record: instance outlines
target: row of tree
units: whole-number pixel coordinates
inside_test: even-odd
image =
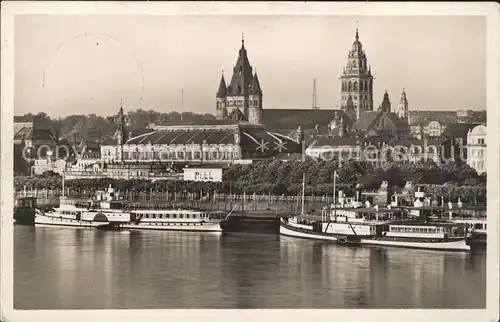
[[[55,137],[70,140],[76,139],[78,142],[82,141],[93,142],[105,139],[112,136],[116,130],[115,116],[103,117],[94,114],[84,115],[72,115],[62,118],[52,118],[44,112],[34,115],[30,113],[23,116],[33,117],[37,127],[51,130]],[[215,119],[215,116],[211,114],[200,114],[189,112],[178,113],[174,111],[166,113],[150,110],[146,111],[141,109],[128,112],[126,116],[129,127],[129,131],[134,135],[143,133],[148,130],[147,127],[152,123],[156,123],[161,124],[165,123],[178,122],[182,120],[190,122],[198,122]]]
[[[336,161],[317,161],[309,159],[304,161],[299,160],[286,162],[276,160],[245,165],[235,165],[224,172],[223,180],[236,182],[253,186],[266,184],[281,185],[288,187],[294,186],[302,183],[302,177],[305,173],[306,183],[311,185],[332,184],[334,180],[334,173],[337,173],[336,182],[342,184],[353,186],[359,184],[366,189],[377,189],[383,181],[387,181],[390,187],[403,187],[408,181],[414,184],[431,184],[440,185],[449,183],[473,186],[486,184],[486,175],[478,175],[475,170],[462,161],[454,161],[439,165],[429,160],[424,162],[412,164],[408,163],[391,163],[381,167],[375,168],[367,162],[349,161],[340,163]]]
[[[94,194],[96,190],[103,190],[110,185],[121,191],[141,193],[147,194],[151,192],[156,193],[193,193],[204,195],[208,193],[227,194],[236,194],[281,195],[296,196],[301,193],[302,185],[285,186],[280,184],[263,184],[242,186],[241,183],[180,181],[159,181],[153,182],[146,180],[126,180],[104,179],[93,180],[89,179],[67,180],[65,187],[75,195],[90,196]],[[486,186],[459,186],[451,184],[441,185],[423,184],[421,186],[428,196],[440,201],[442,196],[446,201],[451,200],[455,202],[459,199],[465,203],[477,203],[484,204],[486,200]],[[39,178],[15,177],[16,191],[29,190],[45,190],[60,191],[62,184],[60,178],[56,177],[46,178]],[[305,196],[331,196],[334,190],[333,184],[320,184],[318,185],[306,185]],[[353,196],[357,189],[351,185],[339,184],[334,189],[342,190],[346,196]],[[393,193],[395,190],[390,189]]]
[[[130,180],[120,180],[108,178],[66,180],[65,186],[74,192],[86,195],[100,189],[104,189],[110,185],[122,191],[149,192],[208,192],[240,194],[244,193],[251,194],[298,195],[302,190],[302,178],[305,173],[306,183],[305,194],[319,196],[332,194],[334,190],[343,190],[346,195],[353,195],[357,189],[366,191],[378,189],[383,181],[387,181],[389,193],[400,192],[408,181],[421,186],[428,195],[438,198],[443,197],[454,200],[460,199],[464,202],[477,202],[484,203],[486,199],[486,176],[478,174],[464,163],[453,162],[440,166],[428,162],[419,164],[393,164],[380,168],[374,168],[367,163],[359,162],[347,162],[340,165],[334,161],[314,161],[308,160],[304,162],[296,161],[286,162],[278,161],[260,162],[249,165],[235,165],[223,172],[223,182],[207,182],[163,180],[155,181],[134,179]],[[15,177],[15,189],[19,191],[25,189],[42,189],[57,190],[62,188],[62,178],[58,175],[48,175],[32,177],[21,176]],[[334,181],[334,173],[338,174]]]

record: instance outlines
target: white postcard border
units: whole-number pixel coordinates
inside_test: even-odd
[[[1,95],[1,164],[1,250],[0,309],[2,320],[11,321],[49,321],[66,320],[79,321],[140,320],[164,318],[169,321],[203,320],[208,321],[234,320],[249,321],[261,319],[272,321],[329,321],[333,320],[352,321],[367,320],[396,321],[407,320],[418,321],[422,320],[477,321],[497,321],[499,308],[499,208],[499,145],[495,145],[499,140],[500,119],[499,115],[500,101],[500,23],[499,6],[494,3],[479,2],[475,3],[413,3],[409,2],[381,3],[356,2],[350,3],[262,3],[195,2],[189,3],[169,2],[46,2],[12,1],[1,3],[2,42]],[[29,311],[13,310],[13,204],[13,152],[14,52],[14,18],[16,14],[83,14],[186,15],[347,15],[357,16],[366,15],[430,15],[434,16],[449,15],[478,15],[487,16],[487,75],[488,159],[488,225],[490,229],[488,236],[487,282],[487,310],[348,310],[344,309],[326,310],[264,310],[182,310],[35,310]]]

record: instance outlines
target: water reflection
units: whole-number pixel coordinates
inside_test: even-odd
[[[485,306],[486,263],[485,255],[474,255],[400,249],[338,246],[327,242],[320,242],[267,234],[225,234],[141,231],[113,232],[79,229],[15,227],[15,307],[22,309],[77,309],[128,308],[132,309],[165,308],[480,308]]]

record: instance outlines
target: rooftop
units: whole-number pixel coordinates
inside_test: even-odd
[[[481,124],[482,123],[452,123],[454,124],[449,124],[444,130],[441,136],[443,137],[452,138],[462,138],[467,139],[467,137],[468,131]]]
[[[353,137],[319,137],[307,148],[319,147],[332,146],[357,146],[362,140],[361,138]]]
[[[141,135],[130,138],[126,143],[128,145],[140,144],[163,145],[230,145],[236,144],[238,139],[243,152],[255,152],[260,148],[267,151],[281,147],[283,153],[293,153],[301,151],[301,145],[285,135],[268,131],[261,126],[244,125],[240,123],[240,125],[233,128],[218,128],[214,127],[210,128],[190,127],[184,128],[175,126],[170,128],[166,127]]]
[[[14,140],[20,140],[24,139],[29,140],[37,140],[56,141],[56,139],[54,135],[50,130],[45,129],[41,129],[26,127],[21,128],[18,132],[14,134]]]
[[[14,116],[14,123],[21,123],[34,122],[35,115],[24,115],[22,116]]]
[[[445,125],[457,122],[458,119],[456,111],[445,111],[441,110],[437,111],[430,111],[414,110],[409,112],[410,125],[421,125],[426,126],[429,122],[434,121],[438,121],[441,125]]]
[[[318,110],[308,109],[263,109],[263,122],[265,127],[274,131],[288,129],[292,130],[301,126],[302,129],[313,129],[317,126],[327,128],[334,117],[334,110],[330,110],[322,109]]]

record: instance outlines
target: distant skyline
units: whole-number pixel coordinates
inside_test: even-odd
[[[312,108],[313,79],[316,78],[317,102],[321,109],[335,109],[340,96],[340,76],[353,41],[357,23],[361,42],[374,75],[374,108],[378,108],[387,89],[393,107],[398,104],[403,87],[407,93],[410,110],[441,110],[486,109],[486,18],[479,16],[175,16],[34,16],[27,15],[15,17],[15,115],[44,112],[53,117],[81,114],[113,115],[118,111],[122,96],[125,112],[140,108],[162,112],[181,111],[181,90],[184,90],[184,111],[215,114],[215,96],[223,69],[226,82],[231,77],[243,34],[250,62],[257,70],[263,93],[264,108]]]

